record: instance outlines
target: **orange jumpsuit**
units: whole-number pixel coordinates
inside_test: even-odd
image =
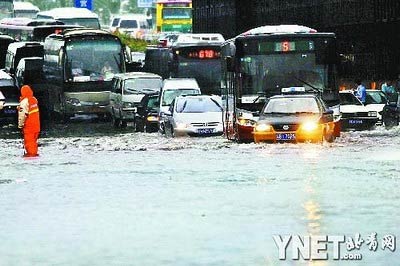
[[[33,95],[33,91],[28,85],[24,85],[21,89],[21,93],[19,111],[18,127],[23,131],[24,136],[25,156],[30,157],[38,156],[38,139],[40,131],[40,121],[38,103],[37,99]]]

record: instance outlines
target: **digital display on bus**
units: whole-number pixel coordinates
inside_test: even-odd
[[[212,59],[219,59],[220,57],[220,51],[216,49],[210,48],[197,48],[199,49],[181,50],[177,51],[177,54],[186,58],[191,59],[205,59],[203,60]]]
[[[287,41],[271,42],[273,41],[265,42],[260,42],[258,45],[258,52],[261,53],[275,53],[296,52],[301,52],[314,51],[315,47],[313,41],[303,40],[299,40],[295,41]]]

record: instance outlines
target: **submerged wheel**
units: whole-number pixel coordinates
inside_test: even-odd
[[[384,119],[383,123],[386,129],[390,129],[391,128],[399,125],[399,121],[397,119],[393,118],[388,118]]]
[[[116,118],[114,114],[113,116],[112,114],[111,123],[114,128],[119,128],[120,124],[120,119]]]

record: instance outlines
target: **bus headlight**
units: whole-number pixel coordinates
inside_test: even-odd
[[[258,124],[257,126],[256,124],[255,131],[259,132],[263,132],[270,131],[272,130],[272,126],[268,124]]]
[[[318,123],[309,121],[310,122],[306,122],[301,126],[302,130],[309,132],[316,131],[314,130],[318,129]]]

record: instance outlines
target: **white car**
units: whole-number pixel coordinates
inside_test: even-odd
[[[340,109],[342,125],[342,129],[370,129],[374,127],[379,120],[378,116],[378,112],[373,104],[364,104],[356,97],[352,91],[340,91]]]
[[[159,129],[161,133],[165,133],[165,127],[164,125],[167,118],[165,114],[169,109],[171,104],[176,97],[183,95],[188,95],[201,94],[200,88],[197,82],[194,78],[170,78],[164,80],[160,95],[159,120]]]
[[[190,96],[178,96],[173,102],[169,110],[166,114],[167,118],[165,126],[166,134],[173,136],[191,135],[200,136],[219,135],[223,134],[222,111],[221,100],[220,96],[196,95]]]
[[[365,105],[368,109],[370,111],[375,111],[377,112],[378,120],[379,118],[378,123],[382,124],[382,117],[381,113],[383,109],[388,102],[388,100],[386,96],[382,91],[378,90],[367,90],[366,100]]]

